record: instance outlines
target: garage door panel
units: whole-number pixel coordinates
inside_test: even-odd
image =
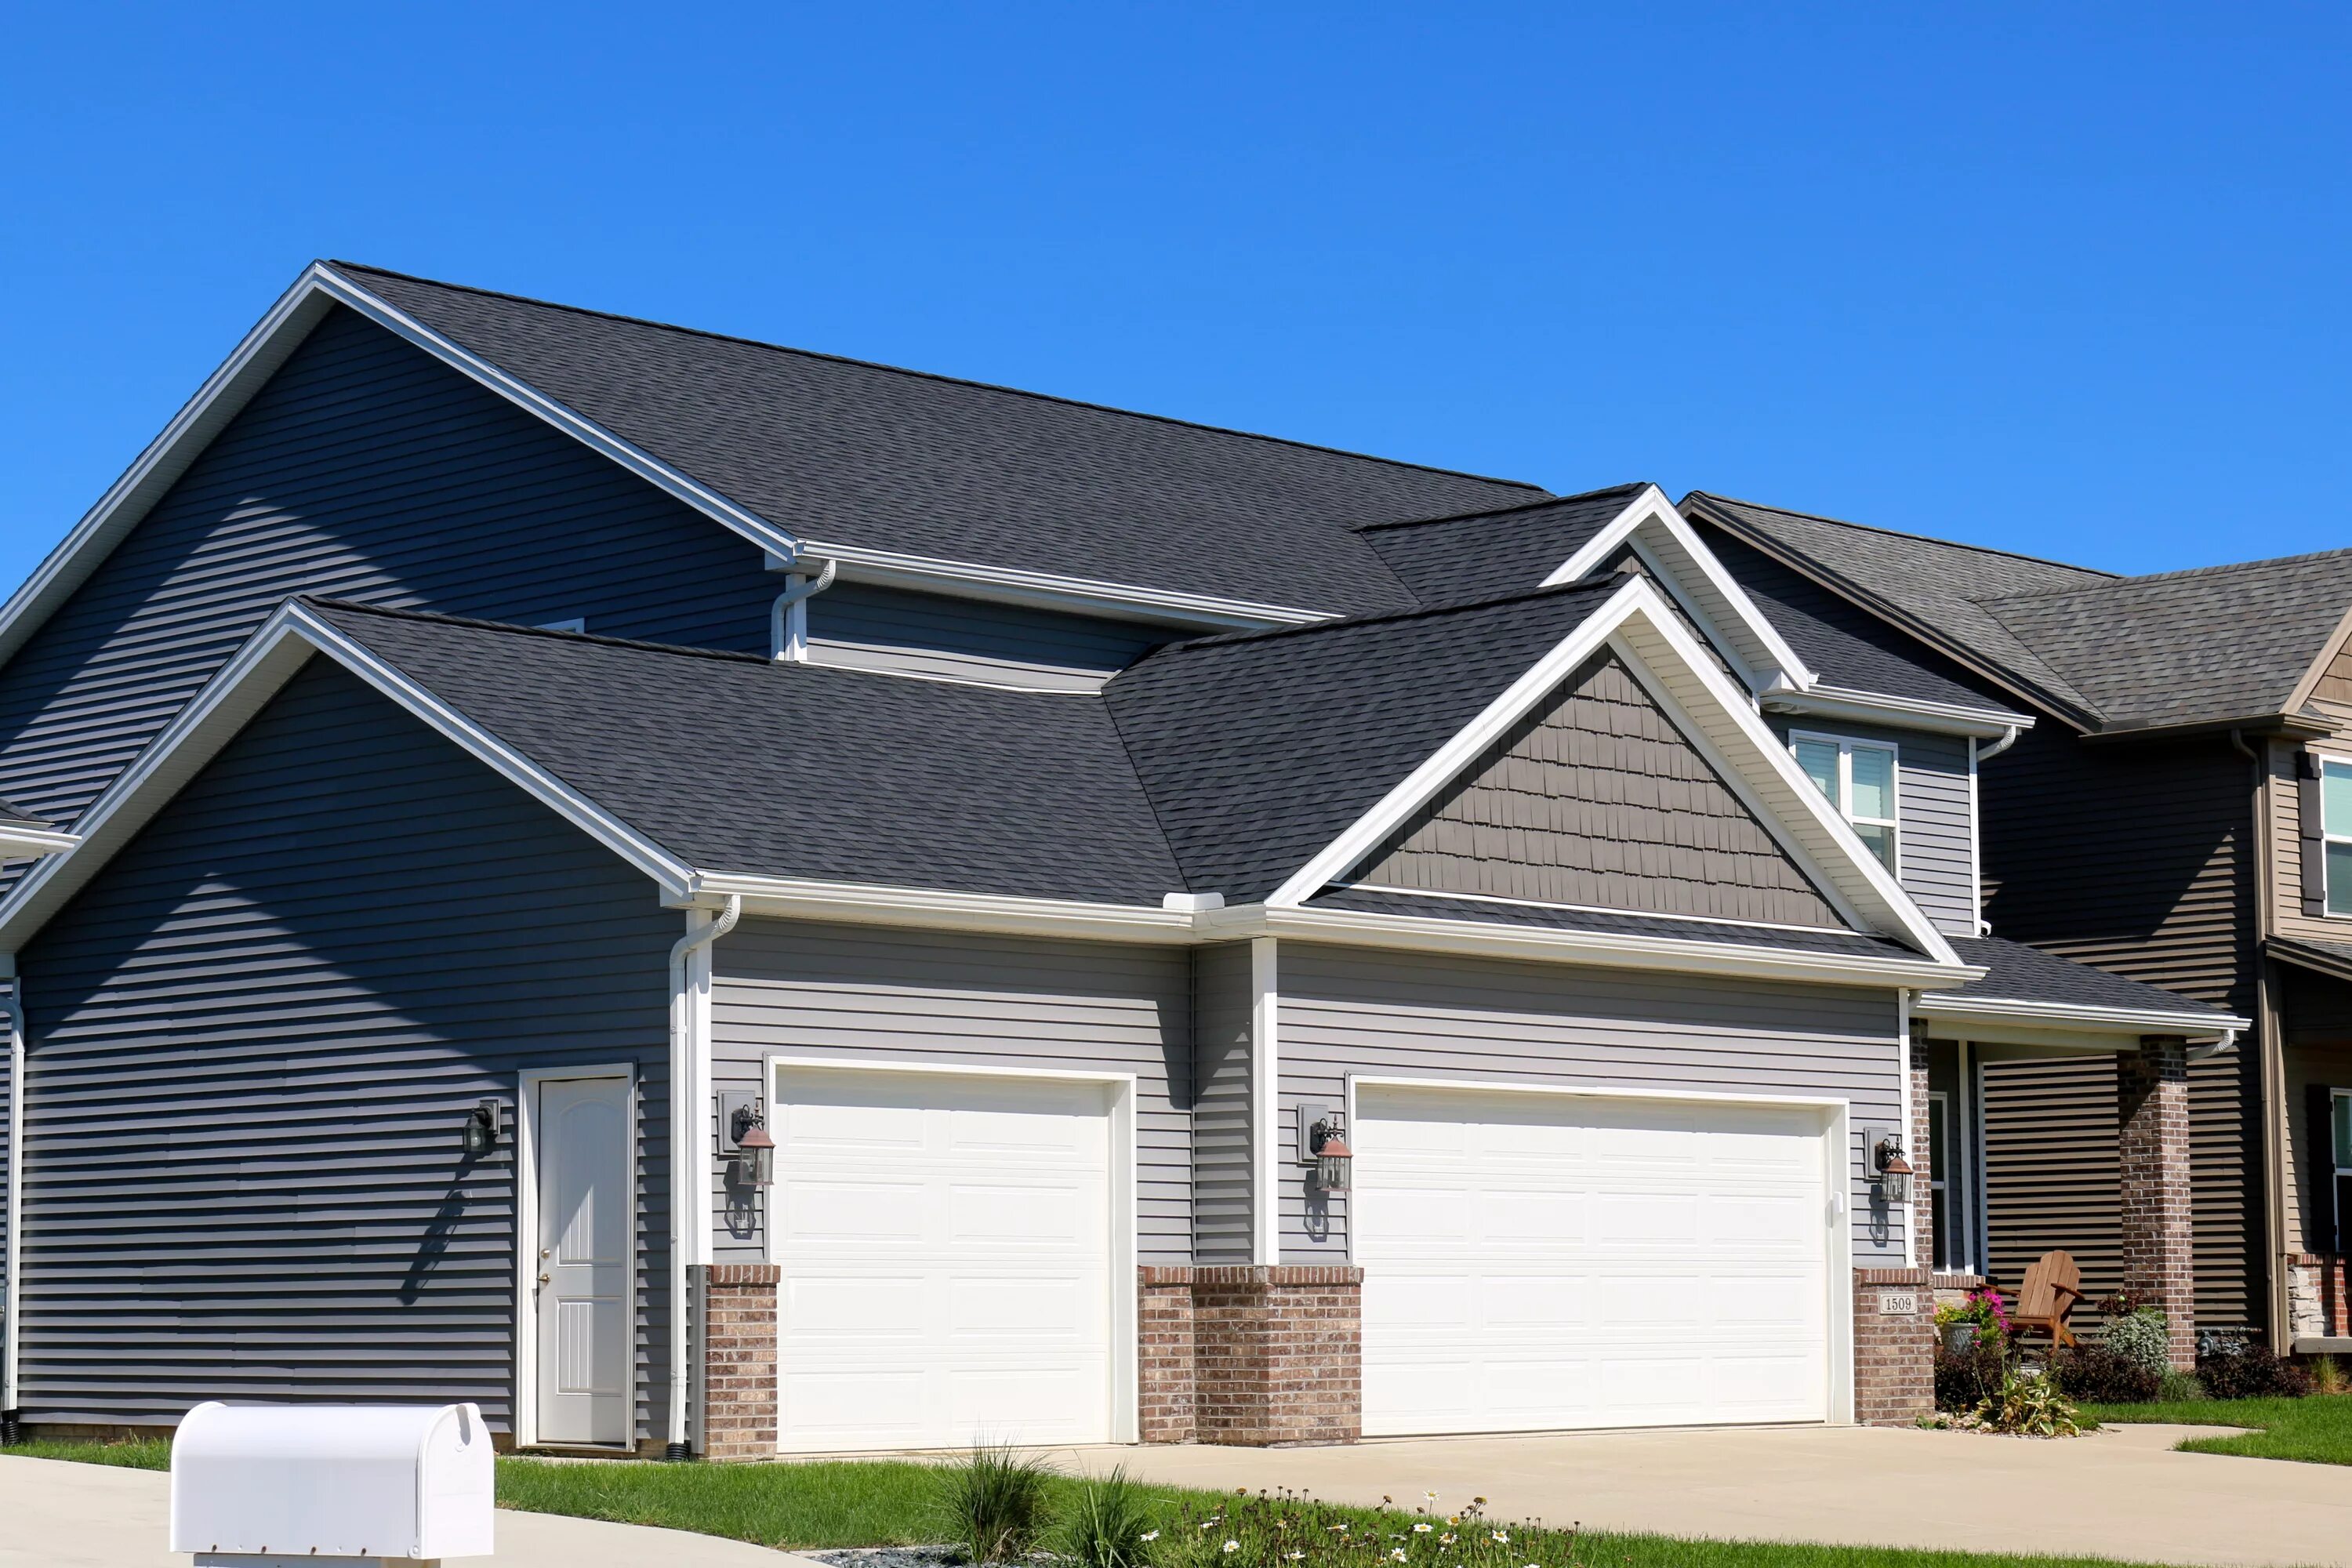
[[[1370,1087],[1359,1091],[1356,1123],[1358,1258],[1364,1266],[1365,1431],[1376,1434],[1826,1419],[1828,1305],[1825,1158],[1820,1115],[1811,1110]]]
[[[780,1447],[788,1451],[959,1447],[979,1439],[1044,1443],[1103,1442],[1112,1437],[1111,1098],[1103,1085],[798,1068],[781,1071],[775,1095],[782,1114],[773,1201],[782,1304],[779,1323]]]

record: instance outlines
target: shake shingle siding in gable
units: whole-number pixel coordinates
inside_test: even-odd
[[[656,1430],[663,1384],[666,1211],[667,947],[681,928],[646,879],[336,667],[315,659],[19,955],[31,1016],[22,1400],[28,1420],[167,1425],[199,1399],[478,1401],[495,1427],[509,1429],[515,1280],[512,1142],[478,1162],[461,1156],[459,1124],[480,1098],[513,1102],[520,1068],[635,1062],[641,1083],[637,1204],[636,1431]]]
[[[1357,879],[1370,886],[1786,924],[1835,926],[1842,922],[1802,870],[1614,655],[1601,655],[1573,673],[1556,695],[1511,729],[1466,770],[1461,782],[1414,816]]]
[[[98,570],[0,670],[0,795],[67,825],[286,596],[303,592],[528,623],[583,616],[593,631],[757,652],[768,649],[768,605],[780,585],[753,547],[359,316],[332,311]]]

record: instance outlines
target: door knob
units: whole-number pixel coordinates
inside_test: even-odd
[[[552,1281],[551,1274],[543,1272],[538,1277],[538,1283],[543,1286]]]

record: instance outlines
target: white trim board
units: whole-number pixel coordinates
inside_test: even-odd
[[[636,1152],[643,1095],[635,1063],[614,1063],[524,1068],[518,1073],[513,1156],[516,1262],[512,1426],[515,1447],[527,1447],[538,1444],[537,1366],[538,1345],[533,1251],[539,1229],[539,1087],[548,1081],[622,1079],[627,1086],[628,1111],[624,1133],[628,1141],[626,1167],[633,1173],[628,1249],[633,1296],[652,1285],[652,1273],[643,1267],[640,1256],[641,1228],[635,1189],[643,1181]],[[637,1369],[632,1345],[629,1373],[630,1437],[611,1447],[615,1453],[635,1448]],[[672,1302],[669,1310],[682,1313],[684,1303]],[[628,1319],[635,1319],[633,1300]]]
[[[1112,1443],[1139,1443],[1139,1302],[1135,1287],[1140,1258],[1138,1170],[1138,1077],[1129,1071],[871,1059],[853,1054],[819,1056],[791,1052],[762,1053],[761,1091],[772,1123],[777,1121],[779,1073],[781,1069],[958,1079],[1024,1079],[1101,1085],[1109,1089],[1110,1150],[1109,1333]],[[763,1220],[763,1255],[769,1262],[782,1266],[772,1220]]]

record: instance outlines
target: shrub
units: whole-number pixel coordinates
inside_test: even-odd
[[[2163,1311],[2152,1307],[2139,1307],[2109,1320],[2102,1338],[2105,1348],[2137,1363],[2154,1376],[2160,1376],[2169,1363],[2169,1324]]]
[[[2208,1394],[2216,1399],[2305,1396],[2311,1392],[2311,1380],[2302,1368],[2241,1337],[2234,1339],[2234,1348],[2221,1348],[2200,1360],[2198,1373]]]
[[[2060,1351],[2053,1356],[2051,1372],[2061,1391],[2072,1399],[2092,1403],[2113,1404],[2146,1403],[2158,1397],[2161,1375],[2134,1357],[2118,1352],[2110,1345],[2084,1344]]]
[[[2208,1395],[2202,1381],[2191,1373],[2168,1370],[2159,1377],[2158,1399],[2168,1403],[2194,1402],[2206,1399]]]
[[[2352,1392],[2352,1377],[2334,1356],[2323,1353],[2312,1357],[2305,1364],[2312,1392],[2318,1394],[2335,1395]]]
[[[1047,1517],[1049,1468],[1042,1460],[1021,1456],[1005,1447],[976,1446],[965,1459],[943,1468],[940,1510],[948,1537],[962,1547],[971,1562],[984,1564],[1012,1562],[1026,1557],[1033,1551]]]
[[[1991,1398],[1954,1423],[1967,1429],[2041,1437],[2074,1436],[2082,1431],[2075,1406],[2064,1397],[2053,1378],[2012,1370],[2005,1376]]]
[[[1982,1341],[1957,1353],[1937,1345],[1934,1359],[1935,1404],[1938,1411],[1956,1414],[1975,1410],[1995,1394],[2009,1369],[2000,1342]]]
[[[1135,1484],[1121,1467],[1102,1477],[1082,1479],[1070,1500],[1065,1515],[1051,1535],[1055,1554],[1074,1568],[1143,1568],[1150,1555],[1150,1542],[1160,1533],[1152,1528],[1150,1502],[1143,1489]]]

